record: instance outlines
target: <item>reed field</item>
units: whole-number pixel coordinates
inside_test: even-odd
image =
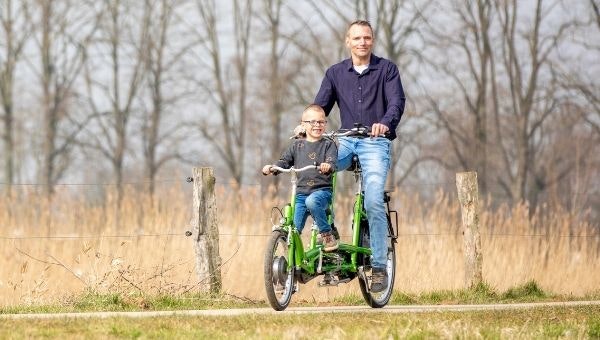
[[[116,209],[116,194],[108,187],[59,187],[51,202],[33,188],[21,188],[10,196],[0,196],[0,305],[5,306],[61,302],[86,291],[131,296],[169,294],[177,295],[196,291],[199,279],[195,273],[194,238],[184,236],[191,223],[191,184],[175,182],[159,187],[153,198],[132,187],[126,189],[120,209]],[[559,207],[544,207],[532,212],[526,204],[489,209],[491,202],[484,202],[480,214],[483,256],[483,278],[492,288],[503,290],[534,280],[544,290],[552,293],[579,296],[596,293],[600,288],[600,226],[589,224],[583,212],[572,213]],[[398,211],[400,235],[397,246],[397,271],[395,291],[416,293],[464,288],[464,263],[460,208],[454,193],[438,193],[434,203],[424,204],[416,197],[400,194],[398,189],[392,196],[392,205]],[[237,190],[228,185],[218,184],[216,191],[223,287],[225,293],[245,299],[264,300],[263,275],[263,254],[271,229],[270,210],[273,205],[283,206],[285,199],[272,198],[271,192],[261,194],[259,186],[247,186]],[[319,288],[318,278],[303,286],[293,299],[326,302],[335,297],[359,292],[357,279],[340,287]],[[336,202],[336,223],[344,241],[350,242],[349,212],[352,196],[339,195]]]

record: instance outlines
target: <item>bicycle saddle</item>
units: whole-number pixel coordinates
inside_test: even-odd
[[[353,172],[358,169],[359,171],[361,168],[361,167],[358,156],[357,155],[353,155],[351,165],[345,170]]]

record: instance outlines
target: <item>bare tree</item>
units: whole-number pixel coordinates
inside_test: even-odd
[[[148,31],[145,58],[145,72],[148,78],[147,82],[149,101],[149,107],[144,109],[142,113],[142,140],[144,148],[144,170],[148,183],[148,189],[150,193],[154,193],[156,176],[161,167],[171,160],[181,158],[178,145],[183,137],[179,132],[187,125],[179,119],[167,119],[174,113],[178,100],[189,94],[183,91],[178,83],[177,65],[193,45],[175,38],[176,32],[170,32],[176,25],[177,15],[176,11],[181,2],[170,0],[145,0],[144,5],[145,10],[143,22]],[[177,44],[171,42],[173,39]]]
[[[586,72],[589,69],[572,60],[567,60],[561,63],[556,63],[555,68],[565,87],[575,92],[576,97],[581,97],[590,108],[581,110],[582,118],[595,134],[596,138],[600,138],[600,83],[597,78],[597,74]],[[589,18],[581,18],[580,26],[583,28],[580,32],[580,41],[574,41],[590,55],[595,56],[596,58],[600,56],[600,42],[589,39],[585,39],[587,35],[597,36],[600,32],[600,4],[596,3],[595,0],[590,0],[589,4],[590,8],[584,7],[583,10],[589,13]]]
[[[88,136],[90,140],[82,144],[86,147],[98,151],[103,157],[109,161],[115,177],[118,196],[117,202],[119,206],[123,196],[124,161],[130,142],[130,123],[135,110],[136,101],[144,79],[143,67],[146,59],[145,54],[148,49],[148,28],[147,21],[139,20],[140,16],[144,17],[143,13],[136,12],[137,7],[133,3],[116,0],[105,0],[98,13],[104,13],[99,28],[99,36],[95,41],[94,47],[95,59],[89,59],[85,66],[86,70],[87,98],[90,109],[95,115],[97,125],[90,127]]]
[[[92,16],[88,15],[90,7],[85,2],[78,2],[77,6],[71,0],[45,1],[36,1],[37,16],[36,23],[40,28],[37,44],[40,60],[39,75],[41,90],[42,131],[43,135],[41,143],[42,157],[39,176],[47,194],[51,196],[54,186],[63,175],[71,163],[71,152],[76,143],[76,139],[91,117],[78,117],[73,104],[77,96],[75,85],[81,73],[85,60],[87,46],[96,27],[97,20]]]
[[[210,79],[200,79],[197,83],[203,91],[203,94],[216,109],[217,116],[209,115],[204,121],[197,124],[200,133],[216,151],[219,156],[223,161],[232,178],[237,184],[241,184],[244,174],[244,156],[248,114],[248,81],[252,1],[248,0],[234,0],[230,3],[233,7],[232,25],[233,31],[233,41],[231,62],[226,61],[222,53],[222,47],[219,40],[217,6],[213,0],[198,0],[196,3],[202,26],[205,31],[200,44],[201,50],[206,51],[207,55],[201,54],[198,59],[202,60],[209,59],[202,65],[208,72]]]
[[[15,74],[18,63],[22,57],[23,49],[31,31],[31,26],[27,19],[29,2],[21,1],[6,0],[0,4],[0,19],[1,29],[0,46],[2,50],[0,53],[0,101],[1,105],[0,118],[3,124],[2,134],[4,166],[4,176],[7,186],[7,193],[10,194],[15,175],[15,140],[14,136],[15,126]]]
[[[561,120],[554,122],[553,134],[558,136],[556,143],[539,157],[545,168],[543,179],[539,174],[536,180],[538,184],[550,188],[549,198],[576,212],[584,212],[590,207],[596,207],[600,201],[599,181],[597,174],[600,163],[600,156],[595,150],[600,142],[600,83],[598,79],[600,70],[595,62],[600,56],[600,41],[596,39],[589,39],[590,36],[600,36],[600,24],[598,6],[593,0],[588,3],[579,3],[575,6],[571,6],[575,30],[571,34],[569,53],[560,54],[552,59],[552,71],[559,90],[557,109],[561,114]],[[590,209],[593,218],[600,218],[598,209]]]
[[[440,18],[428,22],[430,36],[427,40],[426,45],[437,46],[453,56],[450,62],[426,57],[427,61],[433,65],[435,70],[442,72],[454,84],[453,89],[459,94],[452,97],[462,100],[466,112],[465,116],[450,115],[445,111],[443,101],[448,102],[447,98],[438,98],[427,95],[431,111],[434,115],[433,123],[446,134],[456,161],[440,161],[451,168],[477,171],[481,190],[485,195],[488,184],[488,146],[491,102],[492,97],[494,57],[491,50],[490,33],[493,6],[489,0],[466,2],[456,1],[447,12],[452,14],[460,24],[452,32],[448,32],[448,25],[440,24]],[[459,68],[464,67],[464,71]]]
[[[542,82],[551,80],[543,79],[549,66],[549,56],[560,44],[572,22],[553,24],[551,28],[546,26],[547,33],[542,28],[542,24],[548,17],[548,12],[558,8],[559,2],[550,2],[546,5],[543,0],[538,0],[533,8],[532,20],[528,29],[517,29],[520,18],[517,1],[498,1],[495,5],[502,33],[501,48],[502,64],[508,86],[506,94],[510,100],[496,114],[497,139],[495,144],[500,147],[501,157],[501,172],[497,174],[499,183],[505,190],[511,200],[537,200],[527,194],[537,195],[537,190],[530,191],[534,185],[539,162],[536,151],[543,140],[540,136],[544,132],[543,128],[548,118],[555,114],[556,103],[553,94],[554,89],[550,86],[543,86]],[[503,108],[505,114],[500,117]],[[500,92],[494,95],[501,96]],[[508,138],[511,142],[507,143]]]
[[[265,30],[265,34],[258,34],[257,40],[270,45],[266,53],[257,52],[258,60],[265,60],[269,67],[260,69],[258,77],[264,85],[256,90],[257,101],[265,107],[264,113],[268,120],[268,125],[262,119],[258,119],[256,132],[264,135],[270,133],[269,143],[260,142],[261,156],[268,160],[262,163],[275,161],[280,155],[288,141],[292,129],[299,121],[301,109],[310,103],[308,102],[298,103],[296,98],[292,98],[291,91],[294,80],[303,64],[299,57],[300,53],[294,49],[294,41],[289,37],[295,37],[306,28],[302,25],[295,25],[290,21],[286,21],[286,7],[283,0],[264,0],[257,11],[256,16],[261,25],[259,33]],[[261,181],[265,186],[270,185],[278,186],[280,178],[276,176],[271,176]],[[293,114],[287,115],[292,109],[296,109]],[[289,122],[293,122],[291,127]]]
[[[429,21],[430,38],[425,45],[435,48],[424,53],[425,60],[445,76],[436,81],[439,89],[427,93],[432,125],[444,133],[442,138],[447,141],[430,154],[448,170],[475,169],[480,175],[482,189],[487,189],[492,183],[502,189],[495,193],[512,201],[528,200],[535,205],[537,195],[553,182],[564,176],[564,170],[557,170],[551,180],[545,160],[540,158],[542,151],[553,143],[547,137],[546,129],[558,121],[556,94],[558,89],[552,75],[550,57],[563,44],[566,32],[573,24],[572,19],[551,17],[560,10],[561,1],[539,1],[526,5],[511,1],[480,0],[471,2],[456,1],[435,19]],[[435,58],[441,50],[452,57]],[[449,20],[449,13],[455,20]]]

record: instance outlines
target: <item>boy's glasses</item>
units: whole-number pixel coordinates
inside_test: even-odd
[[[327,123],[327,121],[323,120],[312,120],[308,121],[302,121],[303,123],[307,123],[311,125],[312,126],[325,126]]]

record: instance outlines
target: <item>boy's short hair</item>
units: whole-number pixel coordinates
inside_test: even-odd
[[[323,108],[319,105],[315,104],[309,104],[303,111],[303,113],[309,111],[316,111],[325,113]]]

